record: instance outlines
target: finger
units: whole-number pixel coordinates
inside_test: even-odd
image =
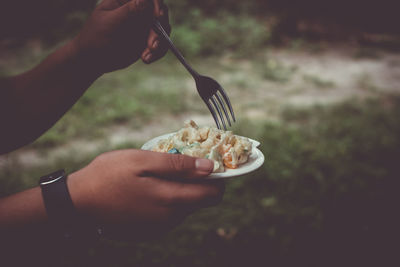
[[[207,176],[213,171],[214,164],[212,160],[191,157],[179,154],[173,154],[163,153],[148,151],[141,151],[140,164],[140,171],[139,175],[145,177],[155,177],[175,179],[184,178],[198,178],[202,177]]]
[[[160,15],[157,17],[158,19],[161,23],[163,27],[168,34],[169,35],[171,31],[171,29],[169,21],[169,11],[167,6],[165,5],[163,5],[160,10],[159,13]]]
[[[161,40],[162,37],[157,34],[154,30],[151,30],[149,34],[149,36],[147,42],[147,46],[152,53],[158,52],[157,51],[160,47]]]
[[[153,62],[159,59],[164,56],[167,52],[168,51],[168,47],[165,40],[164,41],[163,37],[159,36],[152,30],[151,29],[147,43],[147,49],[144,50],[142,54],[142,61],[148,64]]]
[[[143,54],[143,58],[144,58],[143,62],[147,64],[150,64],[158,60],[163,57],[167,53],[168,49],[158,49],[157,51],[151,52],[147,54]],[[160,44],[164,43],[162,42],[164,41],[160,41]]]
[[[201,208],[212,206],[217,204],[222,201],[223,195],[225,188],[225,184],[223,180],[197,180],[193,180],[192,179],[193,183],[179,183],[170,181],[165,188],[167,194],[166,199],[168,199],[167,205],[169,206],[182,207],[189,212],[191,212],[196,209]],[[166,194],[160,193],[161,196]]]
[[[167,53],[168,49],[168,45],[164,38],[161,34],[157,34],[155,30],[151,30],[148,38],[147,45],[148,49],[142,52],[142,58],[143,62],[148,64],[153,62],[163,57]],[[171,27],[169,21],[168,8],[164,5],[161,9],[160,15],[158,18],[168,35],[169,35],[171,31]]]
[[[153,55],[149,48],[147,46],[142,53],[141,58],[144,63],[148,64],[152,62]]]
[[[154,16],[157,17],[162,16],[162,11],[163,13],[162,9],[164,5],[163,0],[153,0],[154,6]]]
[[[196,184],[182,184],[182,190],[178,191],[177,198],[184,205],[188,206],[188,205],[194,209],[212,206],[219,204],[222,200],[225,189],[225,183],[221,179],[216,181],[207,181],[202,183]]]
[[[169,36],[171,32],[171,27],[169,21],[169,14],[168,7],[165,5],[163,5],[160,9],[158,13],[160,14],[157,16],[156,17],[160,22],[164,29],[167,33]]]

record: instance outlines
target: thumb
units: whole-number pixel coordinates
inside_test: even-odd
[[[148,151],[142,151],[144,152],[143,156],[147,157],[148,160],[143,160],[142,171],[143,171],[141,176],[151,176],[169,178],[198,178],[208,176],[213,170],[214,162],[210,160],[201,158],[197,158],[179,154],[172,154]]]

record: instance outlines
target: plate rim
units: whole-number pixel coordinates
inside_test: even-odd
[[[237,177],[245,175],[255,171],[259,169],[263,164],[265,160],[265,157],[263,153],[257,148],[260,146],[260,142],[256,140],[246,137],[244,137],[251,141],[253,145],[252,148],[252,154],[256,152],[257,156],[255,160],[252,164],[256,165],[255,166],[249,170],[243,172],[239,172],[235,174],[226,175],[226,172],[218,173],[212,173],[208,176],[205,177],[205,179],[223,179]],[[164,134],[153,138],[144,143],[141,147],[142,150],[147,150],[147,151],[151,150],[151,148],[146,146],[152,142],[156,142],[159,140],[167,138],[172,135],[176,133],[177,132],[172,132],[170,133]],[[244,136],[239,136],[242,137]]]

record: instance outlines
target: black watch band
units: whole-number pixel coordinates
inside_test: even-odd
[[[92,242],[100,238],[104,232],[103,228],[96,226],[77,212],[74,206],[68,189],[67,182],[68,178],[64,170],[60,170],[41,177],[39,182],[41,189],[44,202],[49,221],[49,225],[55,236],[61,237],[65,240],[74,245],[77,242],[87,241]]]
[[[41,177],[39,183],[42,190],[42,194],[46,210],[49,220],[50,224],[55,228],[60,230],[64,235],[68,235],[69,232],[73,230],[74,226],[78,217],[71,198],[69,192],[67,185],[67,176],[64,170],[59,170],[52,173]]]

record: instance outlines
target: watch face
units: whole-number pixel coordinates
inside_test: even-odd
[[[59,170],[57,171],[52,173],[41,177],[40,180],[40,185],[45,185],[50,184],[59,180],[65,177],[65,171],[63,170]]]

